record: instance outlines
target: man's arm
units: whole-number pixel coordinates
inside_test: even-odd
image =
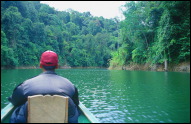
[[[13,105],[18,106],[24,104],[27,100],[27,98],[25,98],[22,86],[22,84],[18,85],[14,90],[12,96],[11,95],[8,99]]]
[[[78,94],[78,90],[74,85],[75,89],[75,93],[72,98],[73,101],[76,105],[77,107],[79,104],[79,99]]]

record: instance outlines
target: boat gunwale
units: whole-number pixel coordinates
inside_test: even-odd
[[[9,104],[2,109],[1,110],[1,122],[5,119],[8,114],[14,109],[14,105],[10,102]]]
[[[88,119],[91,123],[99,123],[99,122],[95,116],[84,106],[80,101],[79,104],[80,105],[78,105],[81,110],[83,113]]]

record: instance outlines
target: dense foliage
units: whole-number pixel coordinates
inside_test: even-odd
[[[120,29],[120,48],[116,51],[112,53],[112,57],[111,66],[130,64],[131,62],[140,64],[151,63],[149,64],[164,63],[165,59],[170,63],[178,63],[186,61],[190,61],[190,1],[140,1],[138,2],[130,2],[125,4],[124,7],[127,9],[123,11],[125,16],[125,20],[121,22]]]
[[[127,9],[123,11],[126,20],[120,21],[116,18],[112,19],[105,19],[102,17],[94,17],[88,12],[81,13],[73,10],[63,11],[57,11],[53,8],[45,4],[42,4],[38,1],[1,1],[1,66],[6,67],[25,66],[29,66],[33,65],[38,66],[41,53],[47,50],[52,50],[58,53],[59,57],[59,65],[68,65],[73,67],[77,66],[81,66],[85,67],[90,66],[98,66],[102,67],[115,66],[122,66],[131,63],[145,64],[146,63],[154,64],[159,63],[164,63],[164,61],[168,61],[170,63],[177,63],[185,61],[190,61],[190,1],[150,1],[128,2],[123,6]]]
[[[111,57],[111,50],[115,50],[115,44],[117,40],[117,27],[116,23],[114,19],[105,19],[102,17],[94,17],[88,12],[80,13],[71,9],[67,11],[57,11],[53,8],[45,4],[41,4],[39,1],[1,1],[1,25],[2,23],[1,32],[1,66],[8,66],[6,67],[15,66],[28,66],[33,65],[38,66],[39,64],[40,55],[47,50],[52,50],[59,54],[59,65],[80,66],[93,66],[108,67],[108,61]]]

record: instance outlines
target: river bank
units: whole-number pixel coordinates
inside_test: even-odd
[[[91,69],[89,68],[93,69],[100,68],[108,69],[105,67],[92,67],[94,66],[88,67],[73,67],[66,65],[62,66],[59,66],[58,69],[71,69],[69,68],[74,69],[83,69],[81,68],[87,69]],[[40,67],[38,66],[21,66],[17,67],[1,67],[1,69],[40,69]]]
[[[130,65],[122,66],[118,66],[106,68],[103,69],[116,70],[137,70],[154,71],[165,71],[164,68],[164,64],[156,64],[151,66],[150,64],[141,64],[143,65],[139,64],[131,63]],[[169,64],[168,66],[168,70],[166,71],[181,72],[190,72],[190,62],[182,62],[184,63],[174,64]],[[21,66],[17,67],[1,67],[1,69],[40,69],[40,67],[38,66]],[[59,69],[68,69],[72,68],[73,69],[90,68],[104,68],[102,67],[73,67],[66,65],[62,66],[59,66]]]
[[[1,67],[1,69],[40,69],[40,67],[38,66],[20,66],[16,67]],[[60,69],[64,69],[71,68],[70,66],[59,66]]]
[[[107,69],[112,70],[138,70],[153,71],[165,71],[165,69],[164,64],[159,64],[151,65],[147,63],[148,64],[141,64],[131,63],[131,64],[124,66],[120,66],[110,67]],[[182,62],[184,63],[174,64],[169,64],[168,66],[168,70],[166,71],[181,72],[190,72],[190,62]]]
[[[38,69],[40,67],[34,66],[21,66],[17,67],[1,67],[1,69]]]

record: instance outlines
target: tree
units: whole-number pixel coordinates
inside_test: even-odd
[[[177,63],[183,61],[189,61],[190,57],[190,41],[189,43],[190,37],[190,2],[186,1],[154,1],[150,2],[146,1],[141,1],[139,2],[130,2],[125,4],[124,7],[127,9],[123,11],[124,17],[125,15],[125,20],[120,22],[120,26],[119,27],[120,31],[118,34],[120,40],[116,46],[120,48],[116,52],[112,52],[112,59],[109,64],[115,66],[118,65],[122,66],[131,62],[142,64],[148,63],[152,64],[171,63],[175,62]]]
[[[39,58],[42,52],[48,50],[52,50],[58,53],[59,57],[59,61],[61,65],[66,64],[72,66],[101,66],[108,67],[108,61],[111,57],[111,51],[116,49],[115,46],[118,35],[116,35],[117,26],[114,20],[105,19],[102,17],[94,17],[88,12],[82,13],[72,10],[64,11],[60,12],[49,6],[45,4],[42,4],[38,1],[1,1],[1,11],[2,37],[3,42],[1,45],[2,66],[29,66],[33,65],[37,67]]]

